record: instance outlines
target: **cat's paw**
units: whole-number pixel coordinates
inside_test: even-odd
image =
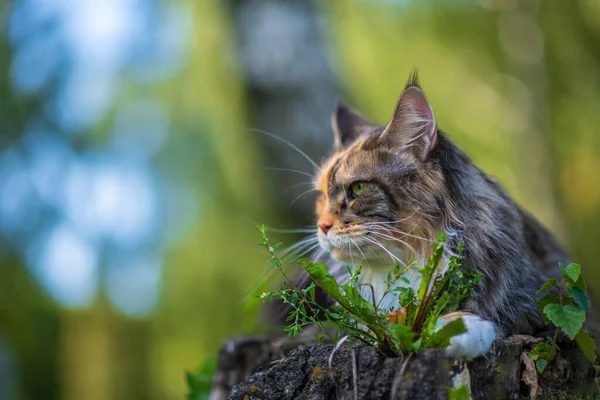
[[[439,318],[435,329],[439,329],[451,321],[461,317],[468,332],[450,338],[450,345],[445,349],[445,353],[448,357],[472,359],[481,355],[487,352],[496,338],[496,331],[494,323],[473,314],[464,312],[455,312],[446,315]]]

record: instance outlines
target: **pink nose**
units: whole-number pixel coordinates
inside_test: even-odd
[[[320,222],[319,221],[318,226],[324,234],[327,234],[328,232],[331,228],[333,224],[332,224],[328,222]]]

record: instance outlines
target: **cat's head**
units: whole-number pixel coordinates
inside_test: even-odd
[[[417,258],[428,256],[431,243],[437,232],[444,229],[453,214],[443,173],[438,160],[432,155],[440,139],[432,109],[415,77],[410,79],[398,102],[386,127],[374,125],[343,104],[339,105],[333,117],[333,127],[335,134],[335,150],[331,157],[322,164],[315,183],[320,194],[316,204],[318,235],[321,246],[337,259],[346,263],[369,265],[376,264],[396,264]]]

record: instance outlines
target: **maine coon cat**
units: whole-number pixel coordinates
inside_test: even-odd
[[[333,153],[321,166],[314,184],[320,195],[316,204],[318,240],[321,246],[335,261],[329,265],[336,279],[343,280],[348,276],[345,266],[363,265],[360,281],[363,297],[370,299],[372,286],[376,301],[386,308],[397,307],[398,302],[393,292],[382,299],[386,275],[395,264],[406,265],[413,259],[418,264],[404,273],[415,290],[421,281],[418,271],[429,257],[431,243],[441,230],[449,236],[445,247],[446,259],[455,252],[459,241],[464,241],[465,267],[483,272],[484,282],[477,286],[461,311],[440,318],[440,325],[460,316],[469,331],[454,338],[446,351],[448,355],[471,358],[485,353],[495,339],[515,333],[532,334],[543,327],[543,320],[535,305],[534,295],[548,277],[559,275],[558,262],[568,263],[568,256],[543,226],[518,206],[495,181],[475,166],[464,152],[437,126],[432,108],[418,82],[417,75],[412,74],[386,126],[372,124],[341,103],[334,115],[335,148]]]

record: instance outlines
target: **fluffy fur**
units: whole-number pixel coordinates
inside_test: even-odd
[[[438,231],[445,231],[449,237],[446,248],[446,258],[454,252],[460,240],[465,244],[466,267],[481,271],[485,280],[475,291],[462,309],[472,336],[454,342],[453,355],[474,356],[486,352],[494,338],[516,333],[532,334],[544,326],[533,295],[548,277],[558,274],[557,262],[569,262],[565,252],[546,230],[530,215],[521,210],[498,184],[473,164],[469,158],[436,124],[433,112],[414,74],[410,79],[395,108],[387,126],[372,125],[354,111],[341,104],[333,118],[336,147],[332,155],[321,167],[315,185],[320,194],[316,208],[319,228],[317,233],[322,247],[335,259],[333,271],[342,281],[347,275],[344,265],[364,265],[360,282],[372,286],[377,302],[392,309],[398,302],[391,294],[382,300],[386,274],[394,264],[407,265],[409,260],[418,260],[415,270],[407,269],[408,285],[418,287],[420,276],[416,271],[430,255],[430,246]],[[362,290],[366,297],[371,297],[371,288],[363,285]]]

